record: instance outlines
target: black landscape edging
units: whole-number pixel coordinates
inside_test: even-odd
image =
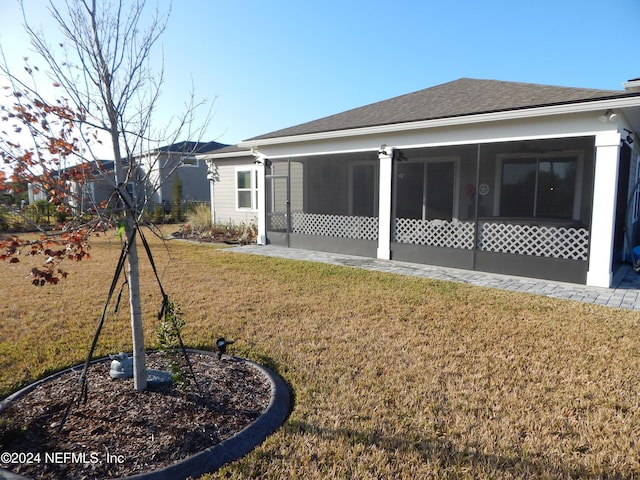
[[[277,374],[268,368],[245,359],[239,359],[252,365],[264,375],[271,385],[271,398],[268,406],[262,414],[253,422],[230,438],[201,452],[172,465],[154,471],[121,478],[135,480],[172,480],[198,476],[215,471],[221,467],[248,454],[279,428],[289,416],[292,407],[291,402],[291,395],[289,385]],[[62,371],[31,384],[8,397],[0,403],[0,413],[4,410],[12,400],[28,393],[40,384],[54,379],[68,372],[80,368],[76,366]],[[27,480],[29,478],[0,468],[0,480]],[[208,355],[213,356],[215,352],[187,349],[189,353]],[[109,359],[106,357],[92,362],[96,363]]]

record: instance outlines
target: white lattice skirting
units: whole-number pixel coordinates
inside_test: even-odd
[[[464,249],[473,249],[474,241],[474,222],[451,222],[443,220],[427,220],[399,218],[395,220],[394,241],[402,243],[409,243],[413,244]]]
[[[287,226],[287,217],[285,213],[273,213],[269,214],[268,221],[269,221],[268,228],[273,231],[282,231],[286,230]]]
[[[315,235],[368,240],[378,240],[378,218],[374,217],[350,216],[318,214],[312,214],[300,212],[292,212],[292,232],[298,234]]]
[[[589,230],[582,228],[526,225],[509,223],[481,222],[479,230],[478,249],[482,251],[581,260],[588,260]],[[457,221],[404,219],[395,220],[394,241],[405,243],[472,250],[474,243],[474,223]]]
[[[505,223],[482,222],[479,229],[478,249],[486,251],[577,260],[588,260],[589,231],[584,228],[526,225]]]

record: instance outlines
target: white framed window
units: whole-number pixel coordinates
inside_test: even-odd
[[[258,205],[258,170],[254,167],[237,167],[235,172],[236,174],[236,209],[240,210],[257,211]]]

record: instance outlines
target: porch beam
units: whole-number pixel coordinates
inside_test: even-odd
[[[392,193],[392,173],[393,167],[392,163],[393,153],[393,148],[383,145],[378,152],[378,157],[380,162],[379,185],[378,225],[378,239],[377,258],[382,259],[389,260],[391,255],[390,244],[391,235]]]
[[[617,184],[619,165],[620,143],[620,134],[616,131],[597,133],[595,141],[595,175],[591,227],[590,233],[591,237],[589,253],[589,266],[587,274],[587,285],[609,288],[613,280],[613,257]]]

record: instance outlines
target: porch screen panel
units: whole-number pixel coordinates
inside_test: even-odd
[[[538,170],[538,187],[536,197],[536,216],[555,218],[571,218],[573,214],[573,207],[575,190],[577,158],[561,159],[544,159],[540,160]]]
[[[377,240],[378,232],[378,198],[379,166],[376,152],[359,152],[301,157],[295,158],[304,174],[297,179],[292,178],[291,188],[304,192],[302,209],[299,205],[292,205],[292,233],[304,235],[364,240]],[[296,182],[303,182],[300,187]]]
[[[502,168],[502,174],[500,204],[500,215],[507,217],[562,218],[571,219],[573,214],[574,198],[576,183],[577,161],[576,157],[562,158],[552,158],[541,157],[515,160],[504,160]]]
[[[450,161],[448,162],[430,162],[426,164],[426,174],[427,186],[426,190],[425,215],[426,219],[439,219],[449,221],[453,219],[454,203],[454,163]]]
[[[424,167],[422,163],[398,163],[396,177],[396,214],[398,218],[419,219],[423,219],[423,201],[424,195],[423,188],[424,176],[423,171]]]
[[[534,210],[534,203],[536,187],[536,163],[535,159],[525,159],[518,161],[504,161],[502,171],[502,187],[500,201],[501,216],[512,217],[529,217],[533,216]]]
[[[477,249],[481,251],[584,261],[588,260],[593,177],[594,137],[568,138],[495,143],[481,146],[480,181],[486,194],[479,205]]]
[[[288,229],[288,217],[289,185],[288,172],[289,170],[288,161],[276,160],[270,165],[265,183],[266,191],[266,195],[267,231],[287,233]]]
[[[394,183],[394,200],[393,241],[400,243],[471,250],[474,245],[474,233],[475,223],[469,215],[468,198],[460,194],[463,190],[461,183],[475,182],[476,160],[476,150],[474,146],[456,146],[431,148],[407,149],[402,151],[402,160],[395,162]]]

